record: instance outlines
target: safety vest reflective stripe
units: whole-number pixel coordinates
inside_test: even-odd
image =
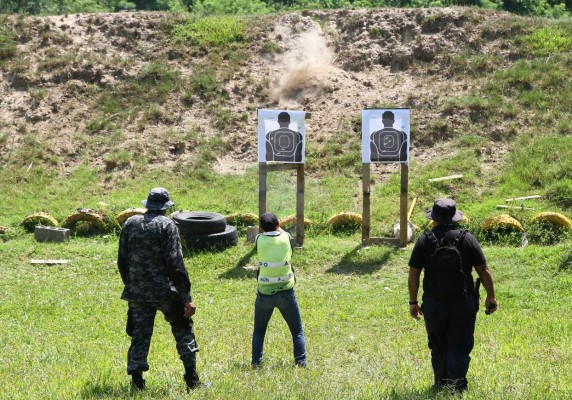
[[[275,268],[288,266],[291,264],[287,261],[267,262],[260,261],[259,263],[259,267],[262,268]]]
[[[293,278],[295,274],[291,273],[288,273],[290,274],[279,277],[265,277],[259,276],[258,279],[259,284],[270,284],[282,282],[286,282]]]

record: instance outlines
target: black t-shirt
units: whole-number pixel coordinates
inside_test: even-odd
[[[462,258],[463,266],[466,275],[470,277],[470,282],[468,285],[469,291],[474,285],[471,274],[473,267],[487,264],[481,247],[477,240],[469,231],[465,235],[458,245]],[[408,265],[412,268],[424,269],[428,264],[431,256],[435,248],[428,238],[426,234],[422,234],[417,240],[414,246]],[[449,241],[452,243],[459,232],[458,227],[444,226],[439,225],[432,230],[439,242],[445,236],[445,242]],[[425,278],[426,274],[424,274],[423,285],[424,292],[428,292],[428,284]]]

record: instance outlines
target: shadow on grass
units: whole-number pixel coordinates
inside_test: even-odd
[[[97,382],[89,383],[84,385],[80,393],[80,398],[85,399],[100,399],[115,398],[119,399],[124,398],[132,398],[137,396],[140,392],[135,391],[130,387],[128,383],[119,385],[115,384]]]
[[[327,273],[344,274],[353,274],[362,275],[371,274],[382,269],[384,264],[389,260],[391,254],[397,251],[397,249],[383,247],[378,249],[382,249],[382,253],[373,256],[366,253],[370,251],[369,249],[365,251],[361,244],[343,256],[341,260],[326,271]]]
[[[128,380],[125,383],[119,384],[104,383],[100,382],[86,383],[83,387],[80,393],[80,399],[107,399],[144,398],[167,398],[173,394],[165,387],[148,388],[144,391],[132,389]]]
[[[250,261],[256,252],[253,247],[251,250],[238,260],[234,267],[224,273],[219,275],[219,278],[224,279],[233,279],[254,278],[256,275],[256,270],[248,270],[244,268]]]
[[[424,389],[410,390],[403,391],[392,389],[387,397],[393,400],[411,400],[444,399],[453,399],[458,398],[461,396],[456,396],[445,390],[436,390],[431,386]]]

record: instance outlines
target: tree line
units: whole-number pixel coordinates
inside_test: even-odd
[[[129,10],[145,10],[183,12],[191,12],[200,15],[227,14],[251,14],[304,9],[329,9],[355,7],[434,7],[459,6],[472,6],[512,12],[517,14],[548,17],[564,17],[572,15],[572,0],[0,0],[0,13],[14,13],[34,15],[47,15],[88,12],[115,12]]]

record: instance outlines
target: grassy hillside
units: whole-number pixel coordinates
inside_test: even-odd
[[[1,189],[14,199],[0,217],[1,223],[10,225],[29,212],[44,209],[61,218],[78,207],[98,208],[106,196],[117,196],[118,208],[137,203],[155,177],[169,186],[184,208],[203,208],[202,195],[190,187],[210,188],[204,197],[214,212],[256,211],[256,194],[225,197],[221,204],[211,203],[235,183],[240,188],[256,191],[256,108],[302,109],[312,113],[307,129],[308,216],[321,221],[339,211],[360,211],[360,110],[369,107],[411,107],[412,123],[411,199],[418,196],[424,209],[435,196],[450,195],[482,219],[506,198],[532,194],[544,195],[536,210],[565,211],[570,207],[571,114],[570,106],[572,33],[568,21],[543,20],[462,8],[419,10],[345,10],[259,16],[253,28],[247,17],[192,19],[152,13],[100,14],[38,18],[2,17],[0,22],[2,93],[0,120]],[[381,166],[372,172],[375,203],[395,204],[394,168]],[[396,214],[393,206],[374,209],[375,219],[391,224]],[[429,185],[427,178],[463,173],[462,181]],[[281,213],[281,199],[271,206]],[[142,187],[132,199],[132,187]],[[335,181],[344,180],[345,193]]]

